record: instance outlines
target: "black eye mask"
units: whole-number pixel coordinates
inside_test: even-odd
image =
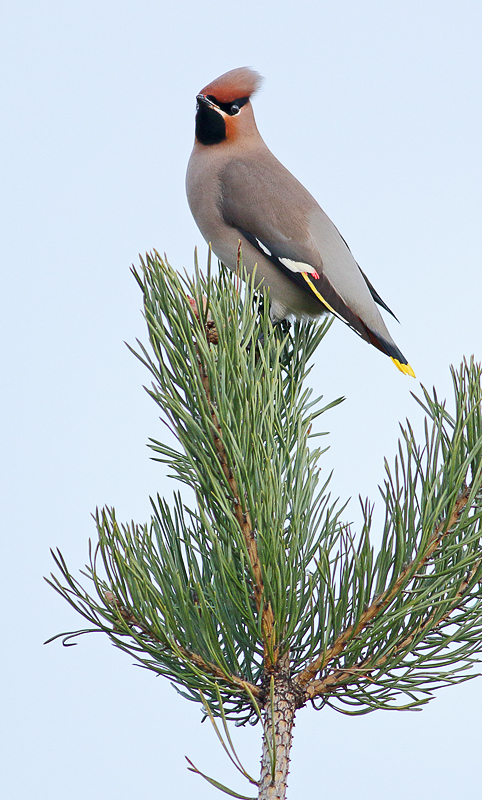
[[[222,103],[218,101],[215,97],[211,95],[207,95],[207,99],[214,103],[219,108],[224,112],[231,116],[233,116],[237,114],[241,108],[243,106],[247,103],[249,99],[248,97],[244,97],[236,99],[231,102],[227,103]]]

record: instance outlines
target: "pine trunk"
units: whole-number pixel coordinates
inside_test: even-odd
[[[296,707],[295,697],[292,690],[289,674],[284,671],[274,679],[274,689],[272,702],[268,699],[264,714],[263,724],[264,730],[258,800],[285,800],[286,796],[289,760]],[[273,775],[271,753],[274,751],[276,761]]]

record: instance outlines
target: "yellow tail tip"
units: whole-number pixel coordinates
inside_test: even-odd
[[[395,365],[401,372],[414,378],[416,378],[416,376],[411,366],[407,363],[403,364],[401,363],[396,359],[392,357],[391,358],[391,359]]]

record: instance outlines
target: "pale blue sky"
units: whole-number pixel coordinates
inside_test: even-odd
[[[0,748],[2,796],[12,800],[90,800],[216,797],[216,791],[185,770],[184,755],[239,790],[249,789],[234,777],[196,706],[178,697],[168,683],[136,668],[101,637],[84,637],[76,648],[42,647],[42,641],[59,631],[81,626],[81,619],[41,581],[51,568],[49,547],[60,547],[72,569],[85,563],[95,506],[114,505],[120,519],[147,519],[150,494],[170,495],[174,487],[161,467],[149,460],[148,436],[162,436],[155,406],[140,387],[150,379],[122,342],[145,337],[140,295],[128,268],[146,250],[166,251],[175,268],[191,267],[194,245],[207,252],[184,199],[184,175],[193,140],[195,93],[225,70],[247,64],[259,70],[266,80],[254,104],[258,125],[269,147],[312,192],[346,238],[363,269],[402,323],[389,322],[391,332],[417,373],[417,382],[401,375],[389,361],[337,322],[316,357],[312,384],[329,399],[345,394],[348,400],[322,421],[331,432],[323,469],[335,469],[334,490],[343,496],[378,495],[384,456],[393,459],[400,421],[408,415],[419,429],[422,418],[409,394],[422,382],[450,395],[449,365],[472,353],[482,359],[481,288],[482,7],[479,2],[310,1],[180,2],[36,2],[3,0],[0,8],[1,112],[2,417],[2,569],[3,649],[1,675],[3,743]],[[297,717],[288,797],[353,797],[365,800],[477,797],[480,793],[482,684],[482,680],[444,690],[419,714],[376,713],[357,720],[305,708]],[[236,733],[250,770],[258,772],[259,730]]]

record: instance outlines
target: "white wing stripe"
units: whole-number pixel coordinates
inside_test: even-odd
[[[309,274],[318,279],[319,276],[316,270],[309,264],[297,261],[287,258],[278,257],[279,262],[280,262],[292,272],[302,273],[304,272]],[[272,254],[270,250],[257,237],[256,240],[257,245],[264,254],[271,258]]]
[[[272,254],[268,248],[258,239],[256,237],[256,241],[258,245],[258,246],[267,256],[271,257],[273,255]]]
[[[305,272],[314,276],[318,278],[318,274],[314,268],[310,265],[306,263],[292,260],[287,258],[279,258],[279,260],[282,264],[293,272],[297,272],[301,273]]]

